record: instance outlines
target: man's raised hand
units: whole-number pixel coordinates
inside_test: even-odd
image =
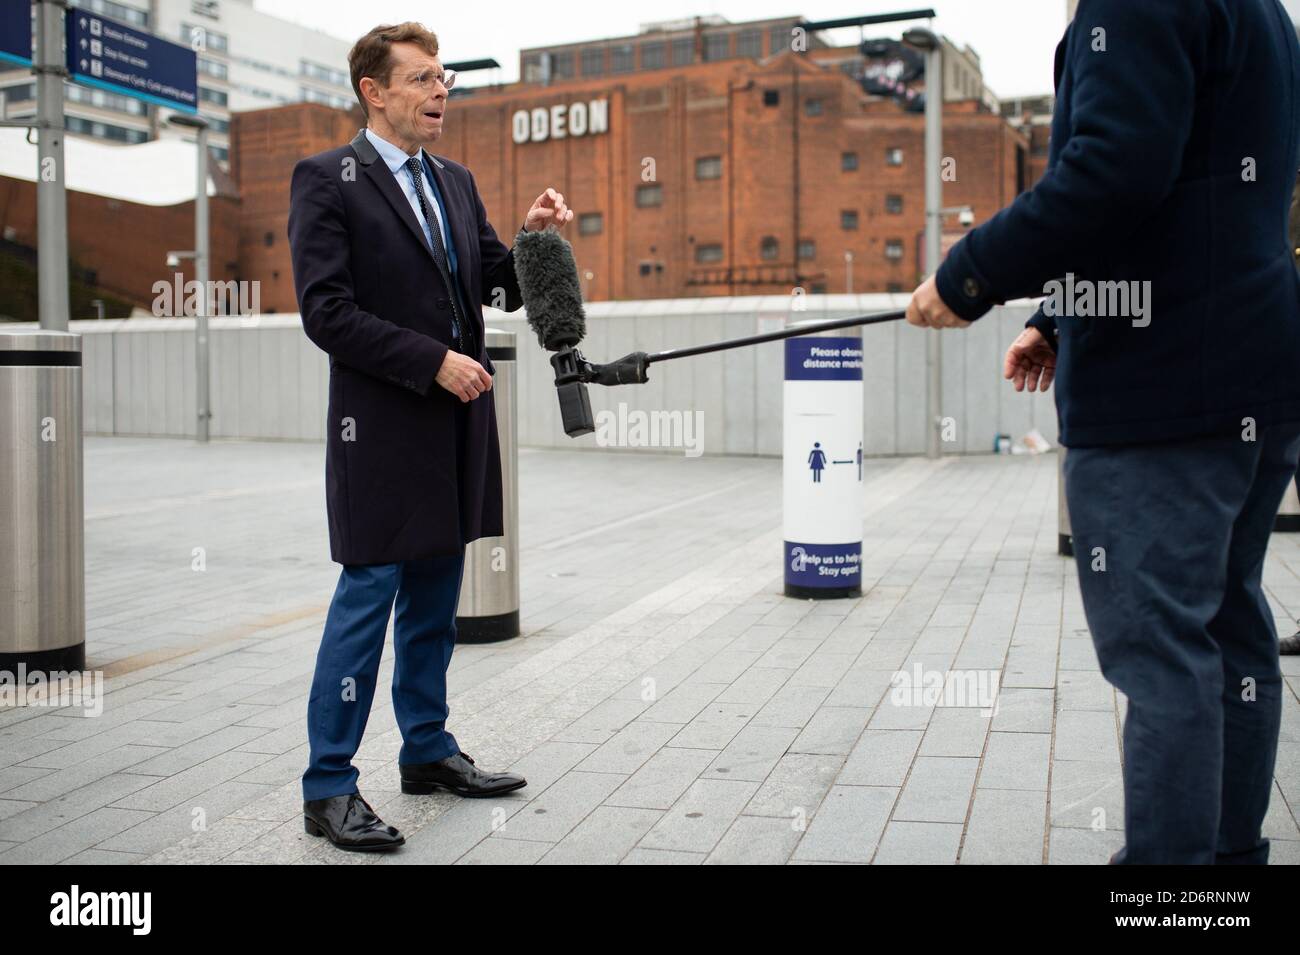
[[[528,231],[540,231],[548,226],[552,226],[558,230],[574,218],[574,212],[567,207],[563,195],[549,186],[535,201],[526,216],[525,227]]]

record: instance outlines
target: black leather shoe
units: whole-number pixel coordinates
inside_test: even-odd
[[[417,795],[430,794],[440,787],[461,796],[477,798],[494,796],[520,789],[526,785],[525,777],[509,773],[485,773],[477,769],[472,758],[463,752],[433,763],[399,765],[402,793]]]
[[[303,801],[305,832],[313,836],[325,836],[338,848],[354,851],[384,851],[394,849],[404,844],[405,839],[397,829],[384,823],[357,792],[319,800]]]
[[[1295,655],[1300,654],[1300,633],[1279,640],[1279,651],[1281,655]]]

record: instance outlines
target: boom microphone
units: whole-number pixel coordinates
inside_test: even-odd
[[[564,430],[571,438],[594,432],[595,425],[585,381],[579,370],[582,355],[572,349],[584,339],[586,329],[580,284],[571,246],[557,231],[548,228],[534,233],[523,229],[515,239],[514,252],[515,269],[529,324],[536,334],[541,347],[556,353],[551,360],[556,376],[555,380]]]
[[[537,335],[539,344],[548,351],[557,351],[566,346],[576,346],[585,337],[586,325],[578,273],[571,246],[558,232],[548,228],[537,232],[522,230],[516,238],[514,248],[515,269],[526,310],[528,323]]]

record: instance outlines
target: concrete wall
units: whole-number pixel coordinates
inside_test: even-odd
[[[250,439],[323,440],[326,413],[327,359],[304,336],[296,315],[211,319],[212,436]],[[133,320],[71,323],[84,338],[84,428],[88,433],[184,437],[194,432],[194,352],[192,319]],[[621,401],[631,410],[701,412],[704,454],[779,455],[781,450],[783,347],[771,344],[651,365],[648,385],[589,389],[594,411],[617,410]],[[1033,310],[1028,303],[1000,307],[967,330],[944,332],[944,414],[955,419],[957,440],[947,450],[980,453],[990,451],[997,432],[1019,437],[1032,426],[1054,443],[1057,429],[1051,394],[1016,394],[1000,376],[1003,353]],[[789,318],[789,297],[711,298],[600,303],[588,305],[588,334],[582,350],[593,361],[608,361],[637,350],[651,352],[779,329]],[[916,454],[925,451],[925,334],[898,321],[864,329],[864,450],[871,455]],[[521,313],[509,315],[488,309],[488,326],[517,332],[520,445],[563,448],[596,447],[596,435],[571,440],[562,431],[548,353],[539,348]],[[884,295],[809,296],[800,320],[826,319],[902,307],[906,299]]]

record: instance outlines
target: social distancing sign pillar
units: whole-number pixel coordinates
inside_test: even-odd
[[[863,407],[862,344],[860,335],[846,335],[839,331],[825,335],[785,339],[783,474],[784,579],[786,596],[807,598],[835,598],[860,596],[863,523]]]

